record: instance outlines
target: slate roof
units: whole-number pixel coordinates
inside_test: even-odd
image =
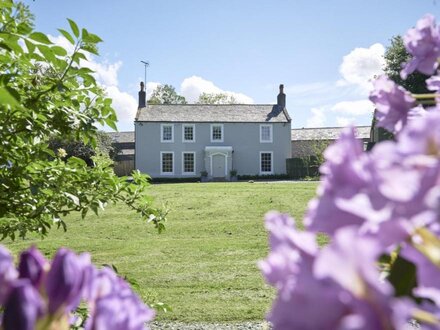
[[[287,110],[282,110],[276,105],[239,104],[215,105],[193,104],[185,105],[148,105],[144,108],[139,108],[136,117],[136,121],[143,122],[235,122],[255,122],[259,123],[270,122],[274,123],[279,122],[290,122],[291,120],[288,114]]]
[[[135,142],[135,138],[133,130],[129,132],[110,132],[108,133],[114,143],[133,143]]]
[[[341,132],[344,127],[325,127],[321,128],[311,128],[291,129],[291,140],[294,141],[317,140],[336,140],[339,136]],[[369,139],[371,126],[355,126],[356,132],[356,136],[360,139]]]

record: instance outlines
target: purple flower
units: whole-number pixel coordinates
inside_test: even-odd
[[[370,94],[369,98],[375,105],[376,109],[375,114],[377,121],[377,126],[382,127],[393,133],[397,133],[406,125],[409,112],[415,105],[415,100],[410,93],[400,86],[396,84],[384,75],[374,81],[374,89]]]
[[[346,227],[337,231],[330,244],[322,250],[316,259],[314,266],[314,274],[318,279],[330,278],[346,290],[353,296],[350,306],[352,310],[352,314],[357,315],[358,319],[362,320],[362,328],[369,329],[389,329],[394,321],[391,319],[392,311],[389,304],[389,299],[392,295],[393,291],[390,285],[385,282],[381,282],[376,262],[383,249],[376,238],[363,236],[358,231],[356,227]]]
[[[395,322],[410,318],[402,309],[398,315],[389,304],[392,291],[390,286],[379,282],[379,274],[375,265],[376,259],[381,251],[381,246],[373,238],[365,238],[358,234],[356,228],[348,228],[339,230],[331,244],[322,250],[316,249],[316,243],[309,238],[315,238],[312,234],[295,231],[292,219],[285,215],[270,212],[266,217],[266,227],[269,231],[271,251],[267,259],[262,261],[259,265],[267,281],[277,288],[277,297],[267,318],[277,329],[390,329]]]
[[[125,297],[119,294],[112,294],[99,299],[95,302],[95,309],[87,322],[86,329],[89,330],[139,330],[148,329],[145,323],[151,321],[154,317],[154,311],[145,306],[137,299],[132,296]]]
[[[370,154],[359,151],[359,144],[351,130],[343,131],[340,139],[325,151],[326,162],[322,165],[323,181],[318,189],[318,198],[311,201],[305,218],[305,225],[311,230],[334,234],[339,228],[349,225],[356,225],[364,235],[374,235],[382,244],[385,249],[407,238],[415,228],[426,225],[432,227],[437,223],[440,206],[440,111],[429,111],[422,117],[413,120],[403,129],[395,141],[383,142],[376,146]]]
[[[408,53],[412,55],[412,59],[407,63],[401,72],[401,78],[406,79],[408,75],[417,70],[422,73],[428,75],[432,75],[438,66],[437,60],[440,55],[440,35],[439,28],[436,24],[434,16],[428,14],[418,21],[415,28],[410,29],[403,38],[404,43]]]
[[[314,267],[314,274],[319,278],[330,277],[355,296],[361,298],[367,298],[371,292],[372,289],[388,296],[392,291],[391,287],[385,283],[380,282],[378,268],[374,265],[382,252],[382,248],[378,241],[372,237],[364,236],[358,231],[356,227],[345,227],[338,230],[333,238],[331,243],[323,249],[317,258]]]
[[[374,168],[374,163],[362,150],[361,142],[356,139],[353,128],[347,128],[342,133],[340,138],[326,150],[324,154],[326,161],[319,169],[323,175],[323,181],[318,189],[318,198],[310,202],[304,221],[309,230],[320,231],[332,234],[341,227],[349,225],[361,226],[367,218],[378,224],[389,219],[390,213],[383,201],[379,197],[372,201],[370,197],[377,184],[377,180]]]
[[[51,268],[46,278],[45,284],[49,302],[49,312],[52,314],[69,312],[78,306],[83,293],[85,282],[87,268],[90,264],[90,257],[88,254],[76,255],[71,251],[70,251],[61,247],[56,254],[52,263]]]
[[[436,75],[437,76],[433,76],[426,80],[427,86],[429,90],[438,92],[440,89],[440,76]]]
[[[86,290],[86,297],[91,305],[90,316],[86,324],[86,329],[91,330],[112,329],[116,330],[123,329],[131,330],[146,329],[145,323],[151,321],[155,315],[154,310],[147,307],[131,289],[128,284],[119,277],[109,268],[104,268],[100,270],[93,268],[89,274],[90,276]]]
[[[412,121],[407,129],[406,129],[399,135],[397,147],[399,153],[401,153],[404,157],[417,156],[417,155],[424,156],[432,156],[436,157],[440,155],[440,111],[434,111],[436,110],[427,112],[425,116],[419,120]],[[424,159],[429,163],[425,163],[425,167],[436,162],[436,158],[430,160],[425,158]]]
[[[27,250],[21,253],[18,267],[19,271],[19,277],[29,279],[34,286],[38,289],[43,279],[45,271],[49,269],[49,264],[43,255],[33,246]]]
[[[7,300],[4,306],[3,322],[2,325],[5,330],[34,330],[38,318],[41,317],[44,311],[44,306],[42,298],[28,279],[21,279],[15,281],[11,286],[11,290]]]
[[[13,262],[13,259],[9,252],[4,247],[0,245],[0,300],[0,304],[4,303],[5,300],[10,288],[10,283],[16,279],[18,275]]]
[[[294,222],[290,217],[274,212],[266,214],[266,227],[269,231],[269,239],[271,247],[271,251],[267,259],[260,262],[259,266],[268,282],[277,288],[278,294],[267,319],[273,324],[275,329],[322,329],[337,328],[341,318],[348,312],[347,306],[339,298],[339,286],[332,281],[326,280],[317,281],[313,275],[313,265],[315,256],[318,251],[314,234],[298,232],[294,227]],[[320,311],[317,317],[316,310]]]

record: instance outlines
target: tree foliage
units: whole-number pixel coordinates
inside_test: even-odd
[[[406,80],[403,80],[400,75],[403,65],[410,60],[411,56],[405,48],[402,36],[398,35],[390,39],[390,44],[386,49],[385,56],[384,54],[385,62],[384,71],[387,76],[397,84],[403,87],[411,93],[421,94],[430,93],[426,86],[426,82],[427,76],[422,74],[417,71],[409,75]],[[393,134],[382,128],[378,128],[378,141],[386,140],[390,140],[394,138]],[[373,129],[376,123],[375,119],[375,115],[373,115],[372,123]]]
[[[15,238],[16,234],[23,237],[29,232],[37,232],[44,236],[53,224],[67,228],[62,218],[74,210],[85,216],[90,209],[96,213],[109,202],[122,201],[138,212],[145,218],[152,220],[159,229],[163,228],[164,212],[152,207],[150,198],[144,193],[149,179],[137,172],[133,173],[134,184],[127,183],[126,178],[117,178],[107,162],[98,162],[91,169],[81,158],[73,157],[64,162],[62,153],[54,153],[49,147],[49,138],[77,141],[97,147],[97,124],[106,125],[116,129],[116,115],[109,99],[95,81],[92,70],[81,65],[91,54],[98,55],[97,44],[102,41],[98,36],[78,27],[74,21],[68,20],[70,31],[59,29],[60,33],[72,44],[74,50],[70,53],[64,48],[52,43],[44,33],[34,31],[32,15],[27,7],[11,0],[1,0],[0,5],[0,198],[0,236]]]
[[[385,56],[385,65],[384,70],[386,75],[392,80],[406,89],[412,93],[416,93],[421,94],[431,92],[427,89],[425,81],[428,77],[418,72],[415,72],[409,75],[406,80],[403,80],[400,75],[400,72],[404,63],[408,62],[410,58],[410,54],[406,50],[403,41],[403,39],[399,34],[391,39],[391,43],[386,49]]]
[[[172,85],[164,84],[166,85],[159,85],[153,92],[151,97],[148,101],[148,104],[187,104],[187,102],[185,98],[177,93]]]
[[[237,102],[234,96],[226,93],[207,93],[203,92],[205,93],[200,94],[199,98],[197,102],[199,104],[236,104]]]
[[[98,131],[97,136],[96,147],[94,147],[90,144],[85,144],[84,142],[75,140],[68,140],[57,138],[51,138],[49,141],[49,148],[55,153],[62,149],[65,151],[66,155],[63,159],[67,159],[71,157],[77,157],[82,159],[86,162],[89,167],[94,165],[93,157],[99,155],[105,156],[114,161],[116,157],[120,150],[114,145],[110,136],[106,133],[102,131]]]

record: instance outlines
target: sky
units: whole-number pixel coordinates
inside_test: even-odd
[[[134,130],[133,120],[137,109],[139,83],[144,80],[145,66],[140,61],[148,61],[147,76],[147,97],[160,84],[170,84],[191,103],[196,102],[201,92],[232,94],[239,103],[275,104],[279,84],[284,84],[288,111],[292,119],[292,128],[344,126],[350,124],[367,125],[371,123],[373,106],[368,100],[372,77],[381,74],[384,62],[383,55],[393,36],[406,33],[425,14],[430,13],[440,18],[440,3],[436,0],[188,0],[74,0],[24,0],[35,16],[35,30],[47,33],[56,44],[68,45],[56,28],[69,29],[67,18],[73,19],[78,25],[99,36],[105,41],[99,45],[100,57],[90,56],[88,66],[96,71],[97,80],[112,99],[119,118],[118,128],[121,132]]]

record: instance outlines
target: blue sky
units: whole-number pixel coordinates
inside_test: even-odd
[[[440,4],[433,0],[334,0],[330,1],[306,0],[189,0],[185,1],[173,0],[109,0],[105,1],[67,0],[28,0],[27,2],[36,18],[36,29],[52,36],[55,42],[64,44],[56,29],[69,27],[66,18],[72,18],[79,26],[99,35],[104,41],[100,46],[100,58],[91,57],[89,66],[96,70],[98,79],[112,98],[120,119],[119,130],[132,130],[139,82],[144,79],[144,68],[140,61],[145,60],[151,62],[147,72],[148,93],[158,84],[171,84],[191,102],[202,92],[230,92],[242,103],[275,103],[279,83],[284,83],[287,97],[287,107],[292,119],[292,127],[340,126],[352,122],[359,125],[368,125],[371,120],[371,105],[368,100],[369,79],[380,72],[383,52],[393,35],[403,34],[428,12],[440,17]]]

